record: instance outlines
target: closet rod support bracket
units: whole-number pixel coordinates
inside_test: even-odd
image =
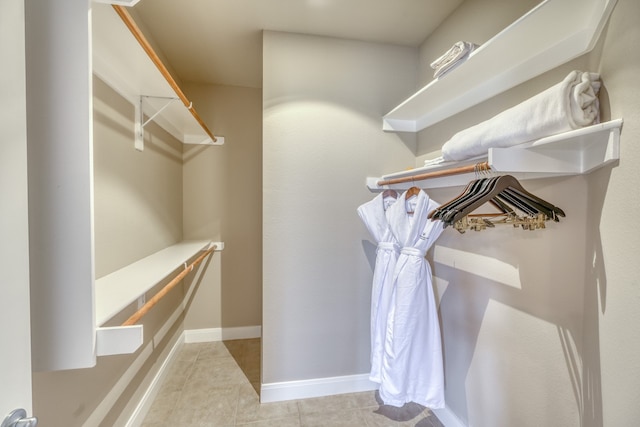
[[[134,146],[137,151],[144,151],[144,127],[149,123],[155,119],[155,117],[162,113],[172,102],[180,99],[176,97],[165,97],[141,95],[138,102],[134,104],[134,129],[135,137]],[[144,118],[143,100],[147,98],[161,99],[166,100],[165,104],[161,107],[145,121]]]
[[[224,242],[211,242],[209,246],[205,249],[209,249],[210,248],[215,247],[215,251],[218,252],[224,250],[224,246],[225,246]]]

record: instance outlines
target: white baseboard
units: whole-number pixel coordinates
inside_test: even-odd
[[[185,343],[213,342],[225,340],[244,339],[258,338],[261,337],[261,326],[249,326],[245,327],[216,328],[185,330]]]
[[[377,390],[378,384],[371,382],[368,374],[323,378],[316,379],[284,382],[266,384],[262,384],[261,388],[260,397],[261,403],[273,402],[341,394]]]
[[[463,423],[451,410],[447,405],[445,408],[431,410],[437,417],[440,421],[445,427],[470,427]]]
[[[359,392],[376,390],[379,385],[370,381],[367,374],[313,379],[265,384],[261,385],[261,403],[265,403]],[[183,331],[181,335],[169,352],[158,371],[140,400],[134,412],[127,422],[125,427],[136,427],[141,425],[152,404],[173,361],[182,345],[186,343],[209,342],[234,339],[244,339],[257,338],[261,336],[261,326],[254,327],[216,328]],[[432,410],[445,427],[468,427],[448,407]]]
[[[372,382],[368,379],[368,374],[358,375],[315,379],[266,384],[261,385],[260,399],[261,403],[268,403],[282,401],[326,396],[333,395],[377,390],[380,385]],[[447,407],[440,409],[432,410],[445,427],[471,427],[466,425]]]
[[[163,381],[167,375],[170,367],[180,349],[185,342],[184,338],[185,336],[184,331],[177,340],[162,363],[156,374],[151,381],[147,389],[142,396],[132,415],[126,423],[126,427],[134,427],[141,426],[162,385]]]
[[[99,425],[107,415],[139,370],[149,358],[153,351],[151,343],[148,343],[140,352],[139,354],[102,400],[83,424],[83,427],[90,427]]]
[[[264,403],[360,392],[376,390],[379,385],[370,381],[367,374],[347,376],[323,378],[267,384],[261,384],[261,402]],[[152,404],[173,361],[182,345],[186,343],[211,342],[225,340],[259,338],[261,334],[261,326],[252,327],[218,328],[191,330],[184,330],[181,335],[169,352],[155,376],[151,381],[132,415],[126,424],[127,427],[135,427],[141,425]],[[445,427],[468,427],[448,408],[432,410]]]

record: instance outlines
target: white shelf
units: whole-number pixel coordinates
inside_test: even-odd
[[[95,281],[94,287],[95,295],[96,355],[103,356],[121,354],[130,354],[136,351],[143,343],[143,326],[139,325],[106,327],[102,326],[107,321],[144,295],[155,286],[167,278],[184,264],[200,252],[214,245],[218,251],[224,249],[224,243],[220,242],[200,241],[185,241],[166,248]]]
[[[162,281],[178,268],[199,252],[210,247],[211,241],[185,241],[164,249],[125,267],[95,281],[96,319],[96,325],[101,326],[110,319]],[[220,251],[223,247],[221,243],[214,243]]]
[[[28,112],[39,119],[29,122],[30,143],[35,149],[29,150],[30,228],[30,246],[35,249],[31,255],[31,310],[39,314],[32,319],[32,367],[34,371],[49,371],[90,368],[96,365],[98,355],[133,353],[142,343],[143,325],[103,327],[104,322],[139,296],[159,278],[140,279],[135,285],[124,279],[110,283],[106,278],[96,281],[94,275],[93,184],[92,140],[92,62],[99,67],[97,71],[111,85],[121,84],[121,91],[131,87],[130,102],[143,92],[133,90],[139,85],[145,90],[154,78],[146,75],[147,71],[116,73],[110,76],[104,68],[118,70],[119,55],[105,57],[102,48],[124,52],[137,43],[126,30],[110,6],[89,2],[66,2],[62,8],[57,0],[45,0],[40,7],[33,7],[26,23],[29,68],[28,83],[32,89]],[[208,244],[202,241],[175,259],[168,259],[161,275],[169,274],[185,260]],[[118,24],[112,29],[100,20],[103,15]],[[92,46],[92,11],[96,33]],[[145,95],[159,95],[150,87]],[[111,277],[125,276],[127,268]]]
[[[511,174],[520,180],[529,179],[584,174],[618,161],[620,156],[619,143],[623,120],[618,119],[598,124],[507,148],[489,148],[488,156],[476,158],[462,162],[451,162],[388,174],[378,178],[367,178],[367,185],[370,190],[377,191],[389,188],[403,190],[415,185],[422,188],[435,188],[465,185],[475,177],[475,173],[468,173],[423,180],[416,180],[405,183],[377,186],[377,182],[392,179],[409,177],[487,161],[494,172]]]
[[[158,111],[163,110],[153,120],[177,139],[186,144],[222,145],[223,137],[216,137],[217,141],[213,141],[184,104],[134,36],[111,6],[107,4],[92,3],[92,49],[93,73],[106,83],[136,107],[142,102],[142,111],[148,117],[154,116]]]
[[[546,0],[471,53],[467,61],[441,78],[431,82],[382,118],[384,131],[416,132],[465,110],[511,88],[588,52],[593,48],[617,0]]]

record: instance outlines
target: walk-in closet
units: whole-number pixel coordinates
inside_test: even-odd
[[[0,95],[2,234],[3,359],[1,426],[87,427],[222,426],[606,427],[631,426],[639,419],[640,333],[638,246],[640,227],[633,216],[638,205],[640,113],[640,4],[635,0],[347,0],[194,0],[186,2],[167,0],[0,0],[0,56],[4,59]]]

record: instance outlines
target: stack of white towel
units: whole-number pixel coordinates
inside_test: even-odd
[[[460,161],[487,154],[489,147],[507,147],[599,123],[599,105],[598,94],[601,84],[599,75],[595,73],[576,71],[572,71],[563,81],[527,100],[483,122],[459,132],[442,146],[442,156],[444,161]]]
[[[429,65],[435,70],[434,77],[435,78],[441,77],[459,65],[467,59],[470,53],[478,47],[477,45],[469,42],[459,41],[453,45],[450,49]]]

